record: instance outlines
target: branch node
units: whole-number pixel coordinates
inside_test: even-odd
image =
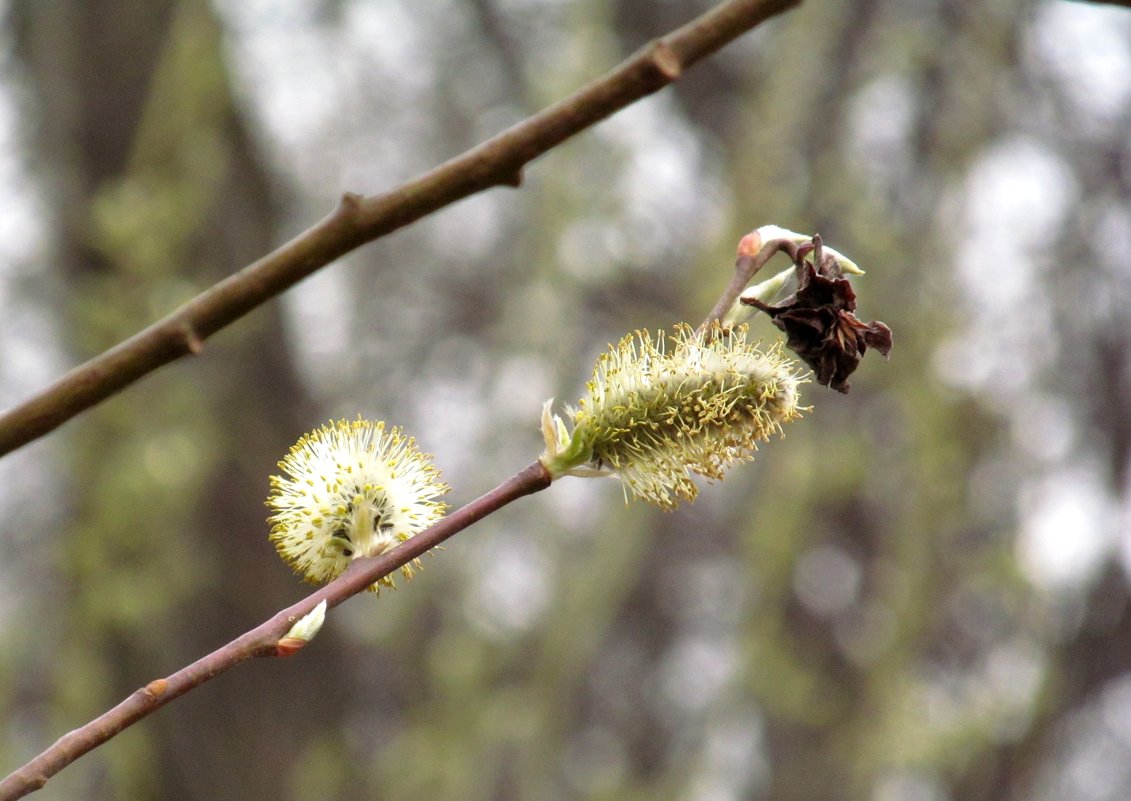
[[[167,691],[168,683],[166,679],[161,678],[148,682],[143,691],[150,701],[156,700],[162,696]]]
[[[340,201],[340,209],[352,215],[358,212],[365,197],[358,193],[347,191],[342,194]]]
[[[184,342],[188,352],[193,355],[198,355],[202,353],[204,349],[204,342],[203,340],[190,322],[185,322],[182,327],[182,334]]]
[[[678,80],[682,74],[682,65],[677,54],[667,42],[660,40],[654,43],[650,55],[651,62],[660,74],[670,82]]]
[[[518,188],[522,186],[524,179],[524,171],[520,168],[510,172],[504,173],[500,179],[500,184],[514,188]]]

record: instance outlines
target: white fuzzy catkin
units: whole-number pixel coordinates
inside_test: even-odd
[[[298,573],[312,583],[325,583],[340,574],[354,558],[379,555],[417,534],[441,518],[446,506],[437,499],[448,491],[430,457],[418,450],[414,440],[397,427],[387,428],[385,423],[360,420],[331,422],[302,437],[279,464],[284,476],[273,476],[267,504],[274,512],[270,537],[282,558]],[[406,576],[412,578],[413,565],[403,567]],[[392,587],[392,579],[386,576],[379,583]]]

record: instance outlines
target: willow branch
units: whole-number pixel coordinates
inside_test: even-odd
[[[207,338],[339,257],[463,198],[495,186],[520,186],[524,165],[615,112],[679,79],[682,71],[770,17],[796,5],[801,0],[728,0],[672,33],[649,44],[613,70],[568,97],[426,173],[385,193],[367,197],[347,192],[331,214],[284,245],[212,287],[144,330],[74,369],[37,394],[0,415],[0,456],[40,437],[160,367],[186,355],[200,353]]]
[[[324,599],[331,609],[481,519],[519,498],[545,489],[551,482],[550,474],[537,460],[496,487],[385,554],[375,557],[358,559],[339,577],[307,597],[220,648],[166,677],[153,680],[98,717],[65,735],[36,757],[0,781],[0,801],[20,798],[43,787],[49,779],[71,763],[169,702],[253,657],[280,655],[276,647],[296,621],[309,613]]]

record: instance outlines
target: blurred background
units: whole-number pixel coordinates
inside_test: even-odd
[[[399,592],[356,598],[334,612],[314,646],[289,662],[254,661],[184,697],[62,772],[38,799],[600,799],[952,801],[1129,798],[1131,785],[1131,9],[1054,0],[809,0],[686,73],[684,80],[535,161],[521,190],[490,190],[363,249],[209,340],[203,356],[167,367],[0,463],[0,750],[4,774],[133,690],[227,641],[308,592],[267,543],[266,479],[294,439],[332,417],[374,416],[408,428],[443,469],[453,505],[468,501],[538,456],[541,401],[575,402],[597,354],[627,331],[701,320],[730,276],[737,239],[762,223],[817,233],[861,264],[860,317],[890,323],[897,343],[890,363],[868,356],[845,396],[808,384],[809,414],[692,505],[670,514],[624,500],[617,483],[566,479],[459,535]],[[0,407],[14,404],[323,217],[343,190],[375,194],[419,173],[561,97],[710,5],[704,0],[148,0],[6,0],[0,10]]]

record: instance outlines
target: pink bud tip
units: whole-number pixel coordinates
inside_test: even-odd
[[[763,244],[759,232],[755,230],[742,237],[738,245],[737,254],[740,257],[754,257],[761,249]]]
[[[284,658],[289,657],[295,654],[307,644],[307,640],[296,637],[284,637],[277,642],[276,647],[276,656]]]

